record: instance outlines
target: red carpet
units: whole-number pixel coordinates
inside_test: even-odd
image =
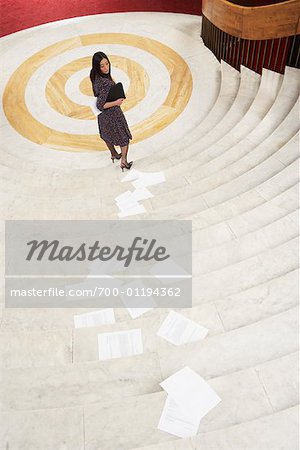
[[[26,0],[1,0],[0,13],[0,37],[24,29],[50,22],[67,18],[104,13],[119,12],[148,11],[171,12],[201,15],[201,0]]]

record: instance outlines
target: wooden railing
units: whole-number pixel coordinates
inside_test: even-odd
[[[237,6],[226,0],[203,0],[203,14],[201,35],[206,46],[210,48],[217,58],[225,61],[239,70],[241,64],[259,73],[265,68],[282,73],[286,65],[299,68],[300,64],[299,10],[299,4],[298,0],[287,1],[270,6],[262,6],[255,8]]]
[[[208,20],[218,28],[229,35],[243,39],[254,40],[276,39],[296,35],[300,33],[300,24],[299,17],[300,15],[299,0],[290,0],[275,4],[257,7],[247,7],[238,5],[226,0],[202,0],[202,13]]]
[[[286,2],[288,0],[227,0],[231,3],[232,3],[236,4],[240,6],[251,7],[259,7],[273,4]]]

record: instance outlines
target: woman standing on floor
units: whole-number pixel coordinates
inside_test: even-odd
[[[111,65],[107,55],[102,52],[98,52],[93,55],[92,64],[92,68],[90,74],[94,95],[97,99],[97,107],[101,112],[98,116],[99,135],[105,142],[111,153],[112,163],[116,159],[121,159],[121,169],[130,169],[133,163],[127,161],[127,157],[129,145],[129,141],[132,137],[125,117],[120,107],[125,99],[121,98],[112,102],[106,102],[107,97],[110,89],[115,83],[111,76]],[[120,146],[121,150],[121,154],[117,153],[115,146]]]

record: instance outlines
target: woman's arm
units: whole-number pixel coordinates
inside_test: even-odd
[[[115,101],[111,102],[106,102],[107,97],[111,86],[110,82],[106,79],[104,78],[96,77],[96,78],[93,84],[93,90],[94,94],[97,98],[96,107],[101,111],[105,110],[103,109],[108,109],[115,106],[120,106],[122,103],[124,99],[119,99]]]
[[[108,107],[111,107],[116,105],[107,106],[111,103],[115,103],[114,102],[106,103],[106,100],[111,86],[110,82],[106,79],[104,78],[96,77],[94,82],[93,85],[93,90],[94,94],[97,98],[97,100],[96,105],[99,110],[102,111]]]
[[[118,100],[111,102],[107,102],[103,105],[103,109],[107,109],[110,108],[114,106],[120,106],[122,103],[124,99],[118,99]]]

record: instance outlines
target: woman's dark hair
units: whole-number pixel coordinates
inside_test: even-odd
[[[94,54],[92,60],[92,68],[90,72],[90,78],[93,85],[96,75],[98,75],[104,78],[108,78],[112,81],[111,72],[111,65],[109,59],[105,53],[99,51]],[[104,60],[104,58],[108,60],[109,64],[109,73],[107,74],[103,74],[100,69],[100,63],[103,58]]]

